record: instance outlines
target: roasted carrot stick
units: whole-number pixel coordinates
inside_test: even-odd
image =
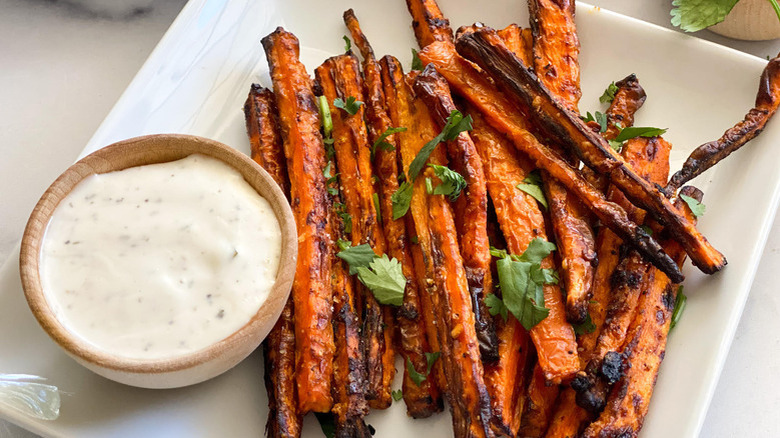
[[[371,436],[363,418],[369,412],[365,396],[366,380],[366,366],[363,345],[360,332],[360,313],[356,305],[357,301],[354,277],[349,276],[346,262],[337,257],[338,249],[337,245],[330,245],[331,265],[331,281],[333,293],[334,314],[332,319],[335,347],[333,382],[333,395],[334,401],[332,409],[335,419],[335,434],[339,437],[360,437],[367,438]],[[345,227],[345,222],[333,204],[341,203],[343,194],[338,191],[339,184],[338,180],[329,184],[334,191],[331,197],[331,206],[329,210],[329,222],[331,230],[331,241],[336,242],[348,238]],[[333,175],[339,175],[337,164],[331,161],[328,165]]]
[[[353,245],[368,243],[378,255],[385,254],[385,240],[377,217],[372,180],[371,160],[366,127],[363,120],[364,110],[362,104],[353,115],[334,106],[335,99],[340,99],[345,102],[352,98],[359,102],[364,101],[361,75],[357,59],[351,53],[330,58],[316,69],[317,80],[329,104],[332,117],[335,158],[341,171],[340,182],[346,210],[352,222],[351,236]],[[363,322],[363,334],[366,343],[367,377],[366,398],[372,408],[383,409],[391,405],[391,385],[395,370],[394,364],[395,354],[392,338],[394,324],[391,309],[383,309],[369,290],[358,284],[365,307],[365,318]]]
[[[612,149],[604,138],[595,133],[575,114],[562,105],[504,45],[493,29],[483,28],[460,37],[456,44],[458,51],[484,69],[498,83],[499,88],[514,96],[521,105],[520,109],[540,125],[561,144],[577,154],[588,167],[610,175],[611,180],[636,204],[648,210],[668,228],[682,244],[694,264],[703,272],[711,274],[725,266],[726,260],[672,204],[661,190],[645,181]],[[679,269],[672,263],[660,267],[677,282],[683,278]]]
[[[388,255],[401,261],[404,275],[407,279],[403,305],[396,312],[398,331],[398,349],[403,357],[405,364],[408,359],[417,371],[428,367],[424,352],[432,353],[425,334],[426,328],[420,298],[420,291],[404,219],[394,220],[392,210],[392,195],[398,188],[398,165],[396,136],[391,134],[382,139],[382,135],[393,127],[385,107],[385,100],[382,88],[380,67],[374,56],[372,48],[361,30],[354,12],[350,9],[344,13],[344,20],[350,31],[353,40],[363,56],[363,64],[366,117],[369,139],[372,145],[385,141],[390,147],[378,146],[374,148],[374,174],[378,177],[377,191]],[[404,367],[403,395],[407,408],[407,413],[414,418],[425,418],[442,409],[441,396],[434,379],[427,379],[418,385],[412,380],[408,367]]]
[[[446,142],[448,155],[452,169],[463,176],[467,185],[455,202],[455,221],[475,316],[477,334],[483,362],[490,363],[498,360],[498,342],[492,317],[484,300],[486,295],[492,290],[491,261],[487,231],[487,191],[483,166],[472,140],[467,132],[461,132],[456,139]],[[415,78],[414,87],[416,93],[426,104],[440,128],[445,127],[447,118],[452,112],[457,110],[445,79],[431,65]]]
[[[665,190],[670,194],[674,193],[676,189],[705,171],[738,149],[761,133],[768,120],[774,115],[780,105],[780,57],[774,57],[767,65],[761,75],[755,105],[746,115],[744,119],[728,130],[717,140],[703,144],[694,150],[684,164],[682,169],[674,174]]]
[[[581,93],[579,82],[579,42],[574,21],[575,3],[570,1],[532,0],[529,3],[530,20],[533,37],[533,65],[523,64],[535,71],[540,81],[560,103],[576,113]],[[569,194],[563,185],[550,176],[546,171],[543,175],[552,226],[558,245],[558,252],[562,261],[561,278],[566,289],[566,305],[567,319],[574,323],[581,323],[587,318],[587,306],[597,262],[594,237],[587,212],[576,197]],[[575,166],[579,161],[556,145],[552,145]],[[522,61],[523,55],[508,47]]]
[[[586,364],[598,340],[606,315],[606,309],[611,297],[611,284],[610,279],[619,261],[619,253],[622,240],[607,228],[601,228],[597,236],[597,252],[599,263],[596,269],[591,297],[588,306],[588,312],[591,319],[593,330],[589,333],[584,333],[577,337],[581,361]],[[624,127],[633,125],[634,113],[644,104],[645,94],[634,74],[616,83],[618,89],[607,113],[609,123],[604,137],[611,140],[619,133],[614,124],[619,123]],[[575,437],[590,417],[589,413],[576,404],[576,390],[566,387],[561,393],[558,404],[546,435],[548,438]],[[628,142],[622,152],[624,158],[632,157],[632,165],[641,170],[646,167],[642,162],[652,162],[656,155],[653,149],[646,149],[638,142]],[[617,189],[610,187],[608,199],[619,204],[628,209],[633,207]],[[663,160],[663,153],[660,156],[655,164]],[[641,155],[649,151],[650,155]],[[653,168],[662,167],[654,164]]]
[[[449,21],[444,17],[435,0],[407,0],[406,3],[413,20],[412,24],[418,43],[422,49],[429,44],[436,41],[453,41],[453,36],[452,31],[449,25]]]
[[[524,64],[529,66],[533,65],[533,52],[532,54],[533,43],[531,29],[523,29],[514,23],[498,31],[499,35],[510,50],[518,56]]]
[[[269,401],[269,414],[266,426],[266,433],[270,438],[293,437],[300,437],[302,418],[298,411],[295,389],[295,341],[293,300],[290,296],[278,321],[263,343],[263,352],[265,367],[264,378]],[[277,122],[275,101],[272,91],[253,83],[244,108],[247,128],[251,149],[251,158],[268,172],[288,197],[289,195],[289,183],[281,136]]]
[[[555,178],[562,182],[568,190],[577,195],[586,207],[597,216],[602,223],[612,229],[622,238],[636,248],[655,264],[676,279],[682,279],[682,274],[677,266],[663,251],[656,241],[628,218],[624,210],[617,205],[609,202],[583,178],[581,173],[563,160],[560,156],[541,144],[526,129],[525,121],[513,103],[503,94],[469,62],[458,55],[452,45],[447,43],[432,43],[418,54],[423,63],[433,63],[458,94],[468,100],[471,104],[485,115],[487,121],[496,129],[509,137],[516,147],[533,160],[537,167],[545,169]]]
[[[626,343],[622,350],[624,375],[611,391],[605,409],[596,421],[585,430],[583,436],[589,438],[618,435],[636,437],[640,430],[647,412],[658,372],[664,355],[678,288],[678,284],[673,284],[667,276],[653,268],[652,279],[646,292],[641,296],[636,317],[631,325]],[[665,249],[682,266],[686,255],[683,249],[672,237],[664,242]],[[693,187],[683,187],[682,193],[701,201],[702,193]],[[691,221],[695,220],[685,203],[679,200],[675,203]]]
[[[462,259],[460,254],[450,205],[443,195],[427,195],[425,187],[424,178],[436,179],[430,168],[413,182],[410,211],[426,271],[427,280],[433,286],[430,298],[437,319],[436,328],[440,349],[440,361],[447,380],[446,395],[452,411],[454,435],[458,437],[490,437],[494,435],[489,425],[491,417],[490,402],[483,379],[483,372],[474,324],[474,316]],[[399,144],[403,167],[405,171],[424,144],[436,135],[435,124],[423,102],[414,99],[397,60],[391,57],[381,59],[383,83],[388,111],[394,125],[408,127],[407,131],[399,133]],[[443,148],[435,148],[429,159],[430,163],[444,165],[446,161]]]
[[[325,164],[324,144],[319,130],[320,124],[314,95],[311,89],[312,82],[298,58],[299,47],[297,38],[280,27],[262,40],[268,61],[279,113],[279,119],[290,181],[290,197],[298,231],[298,261],[292,292],[295,313],[296,377],[299,412],[328,412],[332,406],[331,381],[333,370],[334,340],[330,322],[332,314],[332,294],[330,282],[330,259],[326,249],[330,243],[326,233],[328,225],[327,214],[328,203],[323,169]]]
[[[506,138],[489,126],[480,113],[469,108],[468,112],[473,116],[473,128],[470,133],[484,166],[487,187],[509,252],[519,254],[523,252],[534,237],[544,237],[544,220],[536,200],[515,187],[534,167],[517,154]],[[528,361],[530,343],[528,333],[514,317],[509,317],[506,322],[498,320],[499,362],[485,366],[485,378],[491,398],[494,414],[494,423],[499,431],[509,431],[513,437],[520,427],[520,416],[523,410],[520,402],[525,398],[525,385],[521,385]]]

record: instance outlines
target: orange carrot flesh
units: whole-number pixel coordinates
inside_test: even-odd
[[[367,131],[363,118],[365,109],[362,104],[354,116],[332,104],[337,98],[346,102],[350,96],[361,102],[364,100],[362,82],[357,59],[351,55],[341,55],[327,59],[316,71],[318,81],[331,108],[335,156],[340,171],[340,184],[347,211],[351,218],[352,225],[351,236],[353,245],[369,244],[378,255],[385,253],[385,240],[378,219],[375,206],[370,153],[371,148],[368,142]],[[395,370],[394,365],[395,352],[392,340],[393,322],[391,311],[382,308],[368,289],[359,284],[365,306],[365,315],[363,331],[367,346],[367,388],[366,397],[371,407],[377,409],[387,408],[391,403],[391,385]]]
[[[316,102],[311,88],[312,82],[298,58],[299,49],[297,37],[279,28],[262,40],[268,61],[279,113],[279,119],[290,181],[290,196],[298,233],[298,261],[292,289],[295,317],[296,365],[296,378],[299,409],[301,413],[329,411],[332,405],[331,382],[335,346],[330,322],[332,314],[332,294],[330,282],[330,259],[326,249],[330,243],[327,234],[327,195],[323,170],[325,164],[324,145],[319,129],[320,124]]]
[[[404,275],[407,279],[403,304],[396,312],[398,339],[398,349],[404,359],[404,364],[408,359],[417,370],[425,369],[427,363],[424,353],[431,351],[425,332],[426,328],[420,297],[420,290],[404,219],[393,220],[392,205],[392,195],[398,188],[398,172],[397,143],[395,134],[387,135],[384,140],[391,148],[373,146],[387,130],[393,127],[385,106],[385,99],[382,87],[380,67],[374,57],[373,50],[361,30],[354,12],[350,9],[344,13],[344,20],[350,31],[353,40],[364,58],[363,66],[365,97],[366,118],[370,143],[374,149],[374,172],[378,180],[376,184],[383,229],[387,248],[387,254],[401,262]],[[434,379],[427,379],[418,386],[414,381],[407,367],[404,366],[403,397],[407,407],[407,413],[414,418],[424,418],[442,410],[441,395]]]
[[[498,342],[492,317],[484,300],[486,295],[492,290],[491,259],[487,231],[487,191],[483,166],[472,140],[467,132],[461,132],[456,139],[446,142],[451,169],[464,177],[467,185],[455,202],[455,222],[476,321],[476,330],[483,362],[490,363],[498,360]],[[425,70],[415,78],[414,90],[427,106],[441,129],[445,126],[448,116],[457,110],[445,79],[431,67]]]
[[[489,426],[490,416],[490,402],[484,385],[482,368],[474,324],[474,317],[463,264],[455,234],[451,208],[442,195],[427,195],[424,183],[425,178],[435,178],[431,169],[427,169],[414,183],[410,211],[426,271],[426,275],[432,286],[431,302],[436,318],[436,331],[439,341],[441,365],[447,380],[446,394],[452,410],[454,435],[458,437],[473,436],[477,437],[494,436]],[[413,100],[411,92],[397,60],[391,57],[386,57],[381,60],[383,71],[383,82],[386,98],[394,103],[387,107],[394,124],[408,127],[407,131],[400,133],[399,138],[400,153],[404,169],[408,167],[423,145],[437,134],[435,125],[425,105],[420,100]],[[442,148],[435,148],[429,162],[435,164],[446,164]]]
[[[415,35],[420,46],[422,48],[435,41],[452,41],[453,37],[452,31],[449,25],[449,21],[444,17],[435,0],[407,0],[406,3],[413,20],[412,24]]]
[[[298,413],[295,389],[295,338],[293,301],[291,297],[287,302],[279,319],[263,344],[263,352],[265,367],[265,383],[269,401],[269,414],[266,426],[267,435],[272,438],[285,437],[299,437],[301,433],[302,418]],[[273,93],[269,90],[253,84],[244,107],[247,129],[250,141],[252,159],[262,166],[272,177],[288,197],[289,185],[281,137],[276,117],[276,106]]]

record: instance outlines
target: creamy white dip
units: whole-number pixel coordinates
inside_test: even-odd
[[[267,200],[257,194],[238,172],[221,161],[201,155],[193,155],[177,161],[138,167],[87,177],[58,205],[48,225],[41,251],[40,266],[41,281],[45,296],[60,322],[74,334],[105,351],[127,358],[144,359],[171,358],[199,350],[227,337],[247,323],[266,299],[275,280],[281,252],[281,236],[279,223]]]

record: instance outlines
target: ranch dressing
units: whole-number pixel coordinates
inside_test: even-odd
[[[279,223],[268,201],[258,195],[237,171],[220,161],[203,155],[192,155],[178,161],[136,167],[86,178],[58,205],[48,225],[41,251],[40,266],[41,280],[45,296],[60,322],[73,333],[103,350],[125,358],[144,359],[171,358],[199,350],[227,337],[247,323],[266,299],[275,280],[280,258],[281,236]]]

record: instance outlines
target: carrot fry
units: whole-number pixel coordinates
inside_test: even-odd
[[[264,379],[269,401],[269,414],[266,426],[266,433],[270,438],[291,437],[300,437],[303,418],[298,413],[295,389],[295,341],[293,300],[290,296],[278,321],[263,343],[263,352],[265,367]],[[251,148],[251,158],[268,172],[288,197],[289,195],[289,184],[281,136],[276,115],[276,106],[273,92],[253,83],[244,108],[247,129]]]
[[[333,384],[333,394],[334,400],[332,411],[335,417],[335,434],[340,437],[360,437],[367,438],[371,435],[364,421],[368,408],[365,395],[366,381],[366,368],[363,346],[361,340],[359,311],[356,306],[355,279],[349,275],[344,261],[337,257],[337,247],[332,244],[330,248],[331,264],[331,281],[333,293],[334,314],[332,321],[335,345]],[[329,210],[329,219],[332,241],[342,240],[346,237],[344,221],[333,206]],[[340,203],[342,194],[337,191],[332,196],[333,203]],[[335,175],[339,173],[335,163],[330,162],[331,171]],[[337,181],[334,185],[339,186]]]
[[[619,261],[619,252],[622,240],[607,228],[601,228],[597,237],[597,255],[599,262],[595,274],[591,297],[588,306],[588,313],[594,328],[592,332],[578,336],[580,358],[585,365],[596,345],[606,316],[606,309],[612,295],[610,279]],[[624,123],[623,127],[632,126],[634,114],[644,102],[645,94],[634,75],[630,76],[616,83],[618,89],[607,113],[609,124],[604,136],[608,139],[614,138],[618,133],[617,129],[612,129],[615,123]],[[576,404],[576,390],[566,387],[561,393],[558,404],[546,436],[550,438],[566,437],[571,438],[576,436],[590,416],[588,412]],[[644,169],[649,165],[644,162],[653,162],[653,169],[665,167],[659,163],[668,158],[668,151],[657,154],[653,148],[645,148],[640,142],[628,141],[622,152],[624,158],[631,160],[633,166],[648,176]],[[608,199],[621,205],[629,210],[633,207],[617,189],[610,187]],[[668,173],[668,161],[666,167]]]
[[[346,102],[350,96],[360,102],[364,101],[361,77],[357,60],[352,54],[331,57],[316,69],[316,77],[331,108],[335,157],[341,171],[340,182],[346,210],[352,222],[351,239],[353,245],[369,244],[379,256],[385,253],[385,239],[379,224],[373,197],[371,160],[366,127],[363,119],[364,109],[362,105],[353,116],[345,110],[336,108],[333,103],[338,98]],[[358,284],[364,304],[363,334],[366,343],[367,379],[366,398],[373,409],[386,409],[391,403],[391,385],[395,370],[394,364],[395,354],[392,337],[394,323],[391,309],[383,309],[368,288]]]
[[[456,139],[446,143],[452,169],[464,177],[467,185],[455,203],[455,221],[475,316],[476,330],[483,362],[490,363],[498,360],[498,341],[493,320],[484,301],[486,294],[492,290],[491,261],[487,231],[487,191],[483,166],[472,140],[467,132],[461,132]],[[416,77],[413,88],[417,94],[426,104],[440,128],[445,127],[447,118],[456,108],[445,79],[431,66]]]
[[[577,154],[589,167],[610,175],[612,182],[624,192],[633,202],[649,211],[664,224],[684,246],[693,263],[703,272],[711,274],[725,266],[726,260],[671,203],[662,191],[641,178],[609,145],[603,138],[595,133],[575,114],[568,110],[541,85],[534,74],[524,67],[520,61],[505,47],[493,29],[484,28],[462,36],[457,43],[458,51],[478,64],[498,83],[499,87],[517,98],[526,114],[543,126],[548,133]],[[669,264],[668,255],[665,266],[659,266],[677,282],[683,279],[681,272],[673,263]]]
[[[433,310],[436,316],[436,331],[439,341],[441,365],[447,378],[445,392],[452,411],[454,436],[459,437],[490,437],[494,435],[489,425],[491,420],[490,401],[485,387],[472,306],[462,259],[460,254],[450,205],[443,195],[427,195],[424,183],[425,177],[435,178],[431,169],[427,169],[424,175],[414,181],[410,209],[426,273],[426,280],[432,287],[430,297]],[[408,127],[407,131],[399,133],[399,147],[403,165],[406,170],[423,145],[436,135],[435,124],[425,105],[421,101],[412,99],[412,94],[397,59],[387,56],[381,60],[383,84],[389,114],[394,125]],[[446,164],[442,148],[435,148],[430,157],[430,164]]]
[[[392,147],[374,147],[374,173],[378,177],[377,190],[388,255],[401,261],[404,275],[408,280],[406,285],[403,305],[396,312],[398,331],[398,348],[405,361],[409,360],[417,370],[425,369],[427,363],[424,353],[431,352],[426,335],[426,326],[420,299],[420,290],[425,287],[419,285],[408,238],[404,219],[393,220],[391,195],[398,189],[397,147],[396,136],[391,134],[383,140]],[[380,67],[375,58],[371,46],[361,30],[354,12],[350,9],[344,13],[344,20],[351,33],[352,38],[363,57],[366,117],[369,137],[372,145],[380,141],[382,134],[393,126],[385,108],[385,100],[382,88]],[[424,418],[442,410],[441,396],[434,379],[427,379],[418,386],[413,380],[408,368],[404,366],[403,395],[407,408],[407,413],[414,418]],[[435,320],[429,316],[431,323]]]
[[[566,318],[573,323],[582,323],[587,317],[587,303],[591,290],[595,267],[597,263],[594,237],[587,212],[575,195],[570,195],[564,186],[544,171],[543,177],[549,208],[551,222],[561,259],[561,277],[566,289]],[[575,4],[569,1],[531,0],[529,4],[530,20],[533,38],[533,64],[523,64],[535,71],[543,85],[547,87],[552,95],[573,112],[578,112],[577,107],[581,94],[579,82],[579,42],[574,21]],[[574,166],[579,162],[554,144],[552,146]],[[525,56],[507,46],[522,62]]]
[[[540,143],[525,128],[525,121],[512,103],[469,62],[458,55],[451,44],[443,43],[432,43],[418,54],[423,63],[433,63],[439,73],[447,79],[453,89],[484,114],[487,121],[496,129],[509,137],[517,148],[533,160],[537,167],[547,170],[555,178],[559,180],[587,206],[602,222],[654,263],[676,279],[683,279],[682,273],[654,239],[627,217],[624,210],[617,205],[606,200],[603,194],[594,189],[582,176],[579,171],[568,164],[558,155]]]
[[[298,59],[299,47],[297,38],[280,27],[262,40],[268,61],[279,113],[279,119],[290,181],[290,197],[298,231],[298,262],[292,290],[295,316],[296,378],[299,411],[302,415],[310,411],[327,412],[332,406],[331,381],[335,346],[330,322],[332,314],[332,297],[330,281],[330,259],[326,249],[331,242],[326,233],[328,226],[327,209],[328,203],[324,177],[322,171],[325,164],[323,143],[319,128],[320,123],[311,81],[303,65]]]
[[[533,65],[533,52],[532,54],[533,44],[531,29],[523,29],[514,23],[505,28],[497,31],[499,35],[507,46],[525,65],[529,66]],[[459,36],[461,33],[459,29]]]
[[[585,430],[583,437],[590,438],[618,435],[636,437],[640,430],[647,412],[658,372],[664,355],[678,288],[667,276],[654,269],[647,291],[641,296],[636,317],[631,325],[626,343],[622,351],[624,375],[612,390],[607,401],[606,407],[598,419]],[[664,242],[665,249],[682,265],[686,255],[683,248],[671,237]],[[693,187],[683,187],[682,193],[701,201],[702,193]],[[679,198],[676,204],[691,221],[696,220],[685,204]]]
[[[435,0],[406,0],[407,6],[413,20],[412,24],[418,44],[422,48],[435,41],[447,41],[452,42],[453,36],[448,20],[444,17]]]
[[[682,169],[674,174],[666,188],[666,192],[671,194],[684,184],[702,173],[738,149],[761,133],[766,123],[775,113],[780,105],[780,57],[774,57],[767,65],[762,73],[757,94],[755,105],[746,115],[744,119],[728,130],[717,140],[703,144],[694,150],[684,164]]]

